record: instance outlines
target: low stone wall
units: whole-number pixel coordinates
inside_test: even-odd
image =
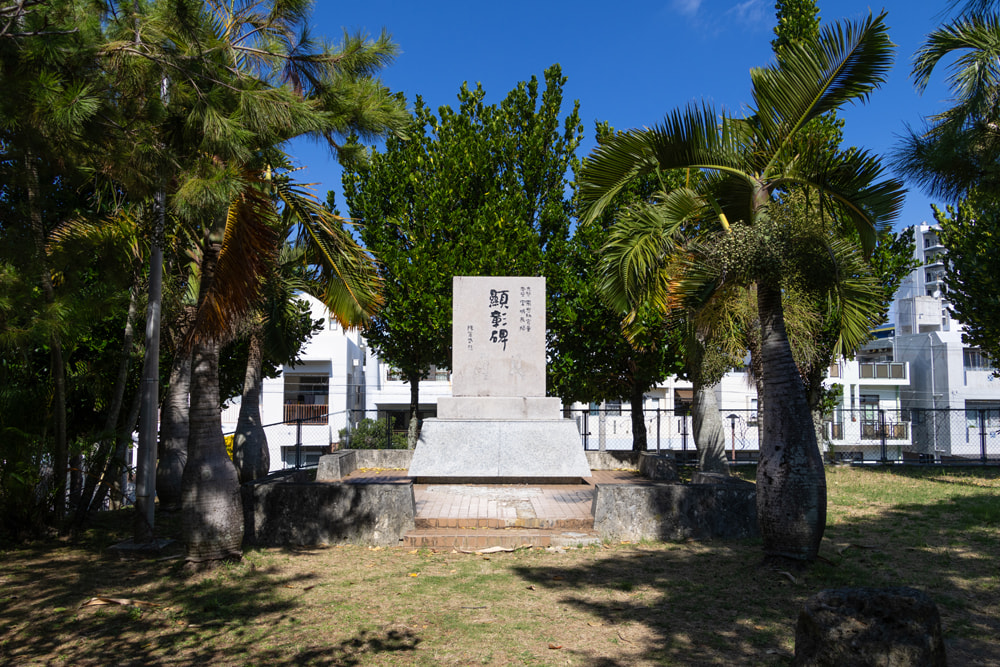
[[[654,481],[669,482],[679,482],[680,478],[678,474],[676,460],[673,452],[663,452],[659,453],[649,452],[642,452],[639,457],[639,470],[640,474],[649,479]]]
[[[597,484],[593,504],[596,532],[605,540],[638,540],[727,539],[752,538],[759,536],[756,514],[756,489],[753,483],[740,481],[730,481],[723,484],[692,484],[654,483],[637,485],[633,484]]]
[[[243,485],[242,490],[245,526],[244,544],[252,546],[303,546],[325,544],[361,544],[377,546],[396,546],[404,534],[415,527],[415,501],[412,483],[378,484],[356,484],[321,482],[312,483],[292,481],[279,477],[274,479],[268,478]]]
[[[591,470],[638,470],[639,453],[628,450],[611,450],[601,451],[587,450],[585,454]]]
[[[316,481],[337,481],[349,475],[356,470],[366,468],[391,469],[408,469],[413,455],[413,450],[376,449],[344,449],[320,457],[317,469]]]

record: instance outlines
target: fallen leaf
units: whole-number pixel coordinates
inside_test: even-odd
[[[528,591],[529,590],[536,590],[536,588],[534,585],[530,585],[526,587]]]
[[[553,643],[549,643],[547,648],[554,650],[562,649],[563,647],[562,645],[558,645]]]
[[[159,604],[139,600],[124,598],[98,597],[93,597],[82,604],[81,607],[111,605],[134,606],[140,606],[159,607]]]
[[[561,575],[553,575],[552,578],[554,580],[564,580],[564,577]]]
[[[418,577],[419,575],[419,573],[409,573],[408,577]]]
[[[849,543],[839,547],[837,551],[838,551],[838,555],[842,555],[847,549],[852,547],[860,549],[864,549],[873,550],[879,548],[874,545],[869,545],[853,543]]]
[[[799,580],[790,573],[786,571],[778,571],[778,574],[784,575],[786,577],[794,584],[800,584]]]
[[[597,622],[588,622],[588,625],[594,627],[600,627],[604,624]]]
[[[414,555],[418,553],[418,549],[414,549],[410,551],[407,554]]]

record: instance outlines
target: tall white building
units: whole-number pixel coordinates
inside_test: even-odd
[[[987,438],[994,438],[1000,426],[1000,381],[994,377],[992,362],[976,348],[968,346],[962,339],[963,325],[952,316],[944,286],[946,250],[939,240],[937,226],[922,224],[913,227],[915,245],[914,256],[920,265],[902,282],[894,304],[895,335],[891,340],[891,360],[908,363],[910,374],[909,383],[900,387],[901,407],[910,413],[915,449],[921,453],[938,457],[959,456],[976,458]]]

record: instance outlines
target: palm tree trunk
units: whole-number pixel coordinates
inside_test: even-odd
[[[195,345],[192,360],[188,459],[184,469],[182,484],[182,534],[187,546],[187,560],[197,562],[240,557],[244,529],[240,487],[237,472],[228,456],[222,432],[219,390],[218,341],[203,341]]]
[[[253,325],[250,335],[248,359],[238,421],[233,442],[233,460],[239,475],[240,482],[244,483],[267,475],[270,467],[268,444],[260,413],[260,395],[262,376],[262,348],[263,340],[262,324],[259,319]]]
[[[692,409],[692,424],[694,440],[699,456],[699,471],[729,474],[729,468],[726,458],[726,444],[724,427],[715,393],[715,385],[706,385],[701,382],[694,382]]]
[[[780,286],[763,282],[758,285],[758,306],[761,328],[761,360],[763,376],[763,416],[761,428],[760,457],[757,473],[757,512],[766,555],[813,561],[818,554],[826,519],[826,488],[825,473],[802,383],[793,359],[785,328]]]
[[[156,488],[161,510],[168,511],[176,511],[181,508],[182,490],[182,476],[188,457],[189,421],[189,399],[191,379],[191,358],[189,354],[178,350],[172,365],[169,382],[161,409],[161,421],[160,436],[156,474]]]

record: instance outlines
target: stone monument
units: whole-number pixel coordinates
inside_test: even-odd
[[[561,400],[544,396],[546,367],[545,278],[535,277],[454,277],[453,282],[453,320],[452,397],[438,399],[438,418],[424,421],[408,474],[419,482],[490,482],[577,483],[591,474],[575,421],[561,418]]]

